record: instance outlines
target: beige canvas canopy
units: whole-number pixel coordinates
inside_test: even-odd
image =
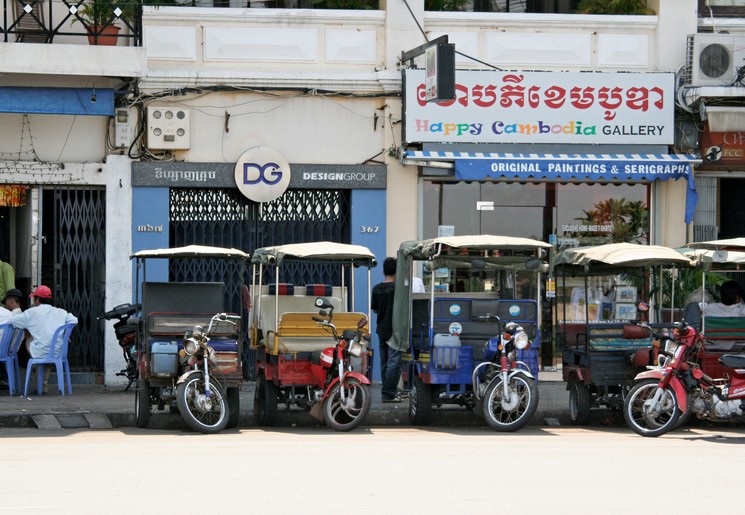
[[[674,249],[662,246],[627,243],[615,243],[590,247],[567,249],[558,254],[555,260],[554,268],[564,272],[608,274],[617,273],[625,268],[667,265],[691,265],[691,259]]]
[[[285,260],[295,260],[325,262],[351,262],[371,267],[375,267],[375,256],[368,248],[360,245],[346,244],[327,241],[301,243],[259,248],[255,250],[251,261],[255,264],[266,264],[279,265]]]
[[[238,249],[196,245],[188,245],[190,246],[160,249],[145,250],[139,251],[130,256],[130,259],[165,258],[172,258],[179,257],[186,258],[190,257],[201,258],[205,257],[249,259],[250,255]]]

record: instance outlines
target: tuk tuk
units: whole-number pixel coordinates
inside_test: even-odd
[[[538,376],[542,319],[541,298],[541,272],[547,271],[548,265],[543,259],[551,244],[526,238],[489,235],[465,235],[403,242],[398,252],[393,321],[393,344],[399,348],[407,348],[402,360],[402,375],[405,389],[409,390],[409,419],[415,425],[431,424],[433,408],[451,404],[473,409],[485,393],[496,372],[486,364],[492,361],[485,356],[492,341],[502,336],[507,321],[517,323],[530,340],[530,347],[516,350],[515,364],[527,372],[528,383],[534,383]],[[502,421],[499,415],[487,416],[487,421],[494,420],[493,428],[500,430],[515,430],[515,417],[523,419],[526,409],[534,410],[537,405],[537,391],[533,385],[526,394],[530,399],[529,405],[519,404],[518,413],[505,408]],[[413,293],[411,288],[417,267],[421,267],[427,293]]]
[[[707,316],[706,310],[702,310],[705,300],[701,298],[702,302],[695,306],[686,306],[686,313],[695,312],[697,316],[691,315],[689,321],[704,335],[705,347],[699,354],[699,364],[706,374],[712,377],[722,377],[725,369],[720,362],[721,355],[745,352],[745,316]],[[683,253],[694,260],[697,266],[701,271],[701,291],[707,290],[707,286],[732,278],[742,283],[740,276],[745,272],[745,238],[725,239],[689,243]]]
[[[361,423],[371,404],[368,386],[372,353],[366,345],[369,337],[371,270],[376,264],[375,255],[364,246],[323,241],[258,248],[252,254],[253,274],[251,289],[253,304],[251,319],[251,345],[257,352],[254,412],[261,427],[275,425],[279,405],[283,404],[289,410],[294,406],[311,410],[311,415],[321,418],[320,408],[326,424],[336,430],[347,431]],[[345,363],[349,357],[354,370],[340,370],[336,365]],[[335,385],[348,376],[353,382],[335,390]],[[355,269],[366,268],[366,278],[359,277],[355,281]],[[343,340],[344,353],[335,353]],[[366,282],[365,287],[357,288],[357,282]],[[355,349],[353,357],[346,354],[349,349]],[[335,407],[326,405],[328,399]]]
[[[142,428],[148,427],[153,405],[159,410],[179,411],[189,426],[202,433],[215,433],[227,427],[238,427],[240,413],[239,392],[242,381],[243,321],[245,303],[241,301],[249,255],[237,249],[192,245],[184,247],[138,251],[130,257],[136,261],[135,288],[135,303],[141,305],[141,320],[135,322],[138,328],[136,337],[137,389],[135,400],[136,426]],[[199,282],[175,281],[164,282],[148,280],[147,264],[151,261],[169,259],[169,276],[179,278],[184,270],[202,267],[204,276],[210,276],[220,280]]]
[[[557,292],[555,312],[558,348],[562,349],[562,374],[570,394],[569,416],[573,424],[582,425],[588,422],[592,408],[621,409],[626,394],[633,385],[634,378],[639,371],[652,364],[652,332],[664,329],[662,303],[664,293],[663,268],[690,267],[690,259],[673,249],[661,246],[626,243],[615,243],[603,245],[566,249],[557,254],[553,269]],[[637,322],[640,316],[648,316],[637,309],[639,299],[649,301],[648,319],[645,328]],[[669,294],[672,306],[674,302],[675,289],[671,287]]]

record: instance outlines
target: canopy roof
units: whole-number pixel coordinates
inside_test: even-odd
[[[676,250],[668,247],[653,245],[643,245],[628,243],[615,243],[597,246],[566,249],[557,255],[555,261],[554,268],[565,273],[569,272],[589,274],[616,274],[625,268],[654,266],[666,266],[691,265],[691,260]]]
[[[130,259],[165,258],[174,258],[178,257],[189,258],[224,258],[249,259],[250,255],[238,249],[196,245],[190,245],[188,246],[162,249],[142,250],[137,252],[130,256]]]
[[[741,265],[745,264],[745,248],[741,251],[707,249],[701,248],[693,248],[685,247],[677,250],[685,256],[706,265],[707,271],[720,266],[733,265]]]
[[[259,248],[255,250],[251,259],[251,263],[278,265],[286,260],[299,261],[334,262],[345,262],[372,267],[376,265],[375,256],[368,248],[360,245],[345,244],[327,241],[319,241],[321,242],[302,243]]]
[[[701,242],[695,242],[687,244],[687,247],[694,249],[723,250],[729,250],[745,252],[745,237],[736,238],[717,240],[713,240]]]

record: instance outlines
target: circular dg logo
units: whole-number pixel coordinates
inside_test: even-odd
[[[250,148],[237,161],[234,173],[236,185],[244,196],[256,202],[269,202],[281,196],[288,188],[290,181],[290,167],[283,155],[273,148],[262,146]]]

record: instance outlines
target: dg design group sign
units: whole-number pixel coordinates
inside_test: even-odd
[[[424,70],[405,70],[404,140],[408,143],[425,142],[460,143],[555,143],[578,144],[674,144],[674,73],[617,73],[456,71],[456,99],[447,102],[427,103]]]

